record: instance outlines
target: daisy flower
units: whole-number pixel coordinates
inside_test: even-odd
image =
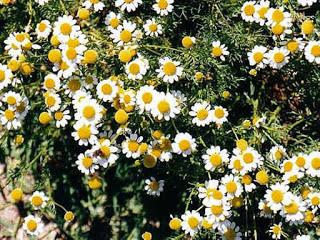
[[[291,160],[300,170],[305,170],[308,156],[306,154],[300,153],[297,155],[292,157]]]
[[[126,65],[125,69],[129,79],[135,80],[139,80],[143,79],[143,77],[147,72],[147,71],[149,68],[149,64],[148,60],[145,59],[141,57],[142,58],[135,59],[135,60],[128,63]]]
[[[37,236],[43,232],[44,225],[39,217],[37,217],[33,215],[28,215],[28,216],[24,218],[23,229],[24,230],[29,234],[35,236]]]
[[[246,173],[246,169],[244,168],[244,164],[242,158],[240,154],[236,154],[238,155],[233,155],[230,159],[230,164],[229,162],[228,168],[231,169],[233,174],[237,174],[240,173],[240,175],[244,175]]]
[[[9,130],[13,129],[17,129],[21,127],[21,120],[22,120],[21,116],[16,110],[8,108],[9,109],[4,110],[0,110],[0,116],[1,124],[7,128]]]
[[[173,6],[174,0],[156,0],[156,3],[152,6],[155,11],[161,16],[163,16],[167,15],[171,12],[172,12],[174,7]]]
[[[63,85],[64,90],[65,89],[64,93],[68,96],[70,97],[74,97],[77,92],[82,89],[82,85],[79,79],[77,78],[71,78],[66,82],[67,83]]]
[[[165,119],[163,120],[168,121],[172,118],[175,118],[180,112],[180,108],[178,104],[177,100],[173,95],[169,93],[166,94],[162,92],[158,94],[157,93],[157,98],[152,102],[151,113],[153,117],[159,120]]]
[[[8,91],[10,92],[6,92],[3,96],[2,99],[3,102],[7,103],[10,107],[11,108],[16,108],[16,107],[22,100],[22,99],[21,95],[12,91]]]
[[[53,92],[46,92],[45,94],[44,92],[45,103],[46,107],[51,111],[56,111],[60,108],[61,100],[60,96],[57,94]]]
[[[227,218],[231,216],[231,206],[229,202],[224,198],[225,199],[222,199],[220,203],[215,202],[217,203],[211,202],[205,209],[205,214],[208,219],[214,223],[217,223],[225,221]]]
[[[211,56],[215,58],[219,58],[223,61],[225,61],[225,56],[228,56],[230,54],[227,47],[223,44],[220,43],[220,41],[213,41],[212,43]]]
[[[285,204],[284,205],[280,213],[281,216],[285,218],[285,220],[291,224],[302,223],[302,222],[304,218],[304,213],[306,210],[306,205],[305,201],[302,200],[301,197],[295,195],[291,193],[288,193],[287,198],[287,203]]]
[[[80,145],[88,146],[89,142],[91,144],[94,144],[97,139],[96,134],[98,134],[98,130],[97,129],[93,124],[89,124],[85,122],[81,121],[77,121],[73,126],[75,130],[76,131],[72,132],[72,135],[77,142],[78,140],[79,145],[82,146]]]
[[[266,14],[266,16],[268,20],[267,24],[272,26],[273,25],[279,24],[281,23],[285,25],[292,22],[292,19],[290,13],[285,11],[283,7],[279,7],[281,8],[270,8]]]
[[[220,106],[214,106],[214,108],[212,112],[213,122],[215,122],[217,126],[221,126],[223,123],[228,121],[227,118],[229,114],[228,111],[224,108]]]
[[[249,175],[243,175],[242,178],[241,182],[244,186],[246,192],[252,192],[255,188],[256,190],[256,185],[254,184],[251,176]]]
[[[109,79],[101,81],[97,86],[96,88],[97,94],[99,99],[103,100],[105,102],[112,102],[117,95],[119,90],[117,83],[109,78]]]
[[[242,19],[246,21],[247,22],[253,22],[255,21],[254,14],[256,11],[256,2],[254,1],[248,1],[244,3],[241,9],[241,15]]]
[[[272,235],[272,239],[280,239],[283,234],[282,225],[281,221],[279,224],[275,224],[272,226],[271,226],[269,231]]]
[[[76,110],[77,110],[79,105],[80,105],[82,101],[90,99],[92,99],[91,93],[84,90],[78,90],[72,97],[73,101],[72,99],[73,108]]]
[[[241,184],[241,182],[238,176],[235,176],[231,174],[229,175],[225,175],[221,180],[222,186],[221,188],[226,192],[228,200],[229,199],[231,199],[235,197],[239,197],[242,193],[243,192],[243,188]]]
[[[183,71],[183,67],[180,67],[180,62],[176,61],[174,61],[171,59],[167,57],[166,57],[159,60],[160,66],[160,68],[155,71],[158,72],[157,78],[162,78],[164,82],[168,83],[172,83],[171,84],[176,81],[179,81],[179,79],[182,75]]]
[[[317,211],[320,207],[320,192],[312,192],[308,194],[307,199],[308,205],[311,206],[311,207],[313,211]]]
[[[263,46],[255,46],[252,50],[252,51],[247,54],[248,56],[250,66],[255,66],[259,69],[263,69],[268,64],[268,60],[266,57],[267,48]]]
[[[191,49],[196,42],[196,38],[194,37],[186,36],[182,39],[182,43],[181,41],[183,47],[187,49]]]
[[[260,200],[258,207],[260,211],[259,215],[262,217],[271,219],[273,217],[273,213],[271,209],[267,204],[266,200],[262,200],[264,199]]]
[[[12,71],[6,66],[8,65],[4,65],[0,64],[0,90],[1,90],[6,87],[11,83],[11,80],[13,76]]]
[[[34,208],[34,209],[38,209],[43,208],[46,206],[47,202],[49,199],[50,198],[46,197],[44,193],[39,191],[35,191],[29,199],[29,200],[31,204]]]
[[[122,12],[123,11],[132,12],[136,10],[141,3],[142,5],[142,0],[116,0],[115,2],[115,6],[120,8]]]
[[[58,77],[68,78],[72,76],[72,75],[78,68],[76,64],[76,63],[68,61],[62,61],[58,63],[54,63],[54,67],[53,65],[52,69],[55,73],[56,71]]]
[[[135,105],[136,100],[135,95],[135,91],[131,89],[126,89],[128,90],[121,91],[121,93],[119,95],[119,102],[125,106],[123,107],[130,107]]]
[[[193,237],[200,229],[201,227],[202,218],[203,219],[199,213],[193,210],[190,212],[191,211],[186,211],[181,217],[182,221],[181,226],[182,226],[182,230],[184,230],[185,234],[191,234],[189,235]]]
[[[156,37],[157,37],[162,34],[162,26],[156,22],[156,21],[153,17],[150,21],[150,19],[146,21],[146,22],[143,26],[145,32],[147,36]]]
[[[208,171],[213,171],[217,168],[221,166],[225,163],[228,163],[229,161],[229,155],[226,149],[221,149],[220,146],[211,146],[210,148],[206,150],[206,154],[202,155],[202,159],[204,160],[205,168]]]
[[[269,187],[271,188],[266,190],[265,198],[267,202],[267,206],[275,213],[281,209],[283,205],[288,203],[288,194],[289,186],[285,184],[281,183],[277,183]]]
[[[183,105],[187,100],[187,97],[179,90],[171,90],[170,93],[173,94],[171,95],[175,97],[177,101],[179,106]]]
[[[56,122],[56,127],[58,128],[65,127],[68,123],[69,120],[71,120],[70,111],[67,109],[63,110],[57,111],[54,113],[54,118]]]
[[[94,10],[96,12],[103,10],[103,9],[105,6],[105,5],[102,1],[98,0],[85,0],[87,1],[83,2],[82,7],[83,5],[86,9],[90,9],[92,6]]]
[[[199,187],[198,192],[199,192],[198,197],[201,199],[204,206],[209,206],[213,204],[218,205],[222,203],[226,196],[225,197],[225,192],[220,188],[218,180],[210,180],[205,182],[204,187]]]
[[[158,92],[155,90],[153,86],[146,85],[141,87],[140,88],[137,92],[136,97],[136,106],[138,107],[139,111],[140,114],[147,110],[147,112],[151,111],[153,102],[157,96]]]
[[[313,177],[320,177],[320,152],[317,152],[315,151],[310,153],[307,159],[307,165],[306,163],[307,172],[306,170],[307,174],[308,174]]]
[[[92,151],[94,152],[97,159],[97,163],[103,167],[106,168],[109,166],[113,165],[119,157],[117,153],[119,152],[118,148],[113,145],[112,144],[109,139],[107,139],[103,140],[97,141],[96,145],[93,146]]]
[[[226,220],[226,221],[222,223],[220,228],[220,232],[217,233],[222,236],[222,240],[227,240],[231,239],[236,240],[241,240],[242,238],[242,234],[240,231],[240,229],[238,225],[237,227],[235,223],[228,220]]]
[[[83,83],[84,88],[88,89],[88,90],[92,89],[97,85],[98,81],[98,80],[96,76],[88,75],[89,76],[84,77],[83,81],[84,85]]]
[[[311,63],[313,63],[320,64],[320,41],[309,41],[305,48],[304,54],[306,59]]]
[[[103,110],[102,106],[98,104],[96,100],[94,99],[85,99],[77,106],[77,110],[75,114],[75,119],[78,120],[82,120],[86,123],[92,124],[96,124],[99,123],[103,116],[102,112]]]
[[[145,190],[146,190],[148,195],[155,196],[160,196],[160,194],[164,189],[164,180],[161,180],[157,181],[154,177],[150,177],[152,178],[145,180],[145,185],[146,183]]]
[[[82,153],[78,155],[78,160],[74,163],[76,163],[77,167],[80,171],[80,172],[85,174],[86,175],[92,174],[96,171],[95,170],[99,168],[98,164],[97,166],[97,161],[95,157],[89,152],[91,151],[86,151],[84,154]]]
[[[45,76],[43,84],[43,88],[48,91],[58,91],[60,88],[60,83],[61,85],[59,77],[56,74],[50,73],[49,74]]]
[[[189,113],[190,116],[195,117],[192,119],[192,123],[200,127],[200,126],[203,127],[210,124],[213,120],[212,116],[211,107],[209,103],[204,101],[205,102],[200,103],[196,103],[191,107],[191,111]]]
[[[122,152],[127,158],[131,158],[136,159],[141,155],[140,143],[142,142],[143,138],[142,136],[138,136],[138,135],[134,133],[130,133],[129,137],[126,137],[126,140],[123,141],[121,145],[122,147]]]
[[[259,26],[263,26],[266,22],[266,14],[268,11],[270,7],[270,1],[266,0],[261,0],[260,2],[255,5],[255,10],[256,10],[254,14],[255,21],[261,25]]]
[[[309,7],[313,5],[313,4],[317,2],[317,0],[297,0],[299,5],[303,6],[304,7],[309,6]]]
[[[69,38],[71,36],[77,32],[78,31],[80,31],[80,27],[77,25],[76,24],[76,20],[71,16],[64,15],[64,16],[58,18],[58,20],[54,23],[53,34],[53,35],[57,36],[60,42],[62,43],[66,42]]]
[[[250,147],[249,146],[246,150],[242,151],[241,156],[243,162],[244,168],[246,171],[247,172],[251,172],[255,170],[262,165],[263,165],[263,157],[254,149]]]
[[[37,24],[36,29],[37,38],[39,39],[43,38],[47,39],[50,34],[52,29],[50,22],[47,20],[42,20],[41,22]]]
[[[289,53],[290,53],[286,48],[282,47],[281,48],[275,47],[275,48],[271,50],[267,53],[267,57],[269,61],[269,65],[273,68],[276,69],[280,69],[289,62]]]
[[[289,28],[292,27],[292,23],[290,22],[285,25],[284,23],[277,23],[273,25],[272,24],[271,31],[273,35],[273,39],[275,40],[280,39],[280,40],[284,40],[285,36],[292,33],[292,30]]]
[[[289,50],[291,54],[294,54],[298,52],[298,51],[302,51],[303,50],[305,45],[303,41],[302,42],[302,38],[293,38],[287,41],[282,42],[281,44],[285,46],[287,49],[288,50]]]
[[[117,14],[113,12],[109,12],[106,17],[105,19],[105,23],[108,27],[108,30],[114,30],[118,28],[118,27],[121,23],[121,14]]]
[[[134,40],[135,34],[136,24],[129,21],[124,20],[122,25],[118,26],[118,28],[114,30],[111,30],[112,34],[110,36],[113,40],[114,43],[117,43],[118,46],[122,46],[129,43]]]
[[[188,133],[178,133],[176,136],[172,145],[173,151],[178,154],[182,154],[185,157],[189,155],[196,150],[197,145],[194,138]]]

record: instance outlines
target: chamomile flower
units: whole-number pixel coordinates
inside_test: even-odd
[[[283,159],[283,158],[286,154],[286,150],[283,146],[279,145],[275,146],[273,146],[270,151],[270,156],[271,160],[275,161],[279,161]]]
[[[256,185],[254,184],[251,176],[249,175],[244,175],[243,174],[242,179],[241,181],[244,186],[246,192],[252,192],[255,188],[256,190]]]
[[[214,202],[210,202],[210,203],[205,209],[205,214],[208,219],[214,223],[222,222],[226,220],[231,214],[231,207],[230,203],[225,199],[224,197],[220,203]]]
[[[21,95],[12,91],[9,91],[7,92],[3,95],[2,100],[3,102],[8,104],[8,107],[9,105],[11,109],[15,109],[18,104],[22,101],[22,99]]]
[[[275,224],[272,226],[271,226],[269,231],[272,235],[272,239],[280,239],[283,234],[282,225],[281,221],[279,224]]]
[[[270,8],[266,14],[266,16],[268,20],[267,24],[272,26],[273,25],[280,24],[280,23],[284,25],[284,26],[287,24],[292,22],[292,19],[290,13],[285,11],[283,7],[279,7],[281,8]]]
[[[10,56],[15,58],[20,56],[22,53],[22,51],[21,42],[16,39],[17,36],[20,36],[14,33],[11,33],[8,37],[4,42],[6,44],[5,49],[8,53]],[[23,37],[18,38],[20,39],[25,39],[24,35]]]
[[[68,41],[69,37],[73,35],[78,31],[80,30],[80,28],[77,24],[76,26],[76,20],[71,16],[64,15],[64,16],[58,18],[58,20],[54,23],[53,34],[53,35],[57,36],[60,42],[63,43]]]
[[[22,119],[18,112],[16,110],[8,108],[9,109],[7,109],[3,111],[1,109],[0,114],[0,116],[1,124],[7,128],[9,130],[13,129],[17,129],[21,127],[21,121]]]
[[[148,60],[147,60],[143,58],[138,58],[126,64],[126,65],[125,69],[129,79],[136,80],[140,80],[144,78],[142,77],[146,74],[149,67],[149,65]]]
[[[89,142],[91,144],[94,144],[97,139],[96,135],[98,134],[98,131],[96,127],[92,124],[87,123],[82,121],[77,121],[73,126],[75,130],[71,135],[73,136],[76,141],[78,141],[79,145],[80,145],[88,146]]]
[[[182,154],[185,157],[191,154],[192,154],[192,152],[196,151],[197,144],[196,143],[194,138],[188,133],[178,133],[176,136],[172,145],[173,151],[178,154]]]
[[[201,103],[195,103],[191,108],[191,112],[190,110],[189,115],[193,117],[192,122],[194,124],[198,126],[204,127],[204,126],[208,125],[213,121],[213,117],[211,111],[211,107],[209,103],[207,102],[203,102]]]
[[[156,22],[156,21],[153,17],[150,21],[150,19],[146,21],[146,22],[143,26],[145,32],[147,36],[156,37],[157,37],[162,34],[162,26]]]
[[[242,193],[243,192],[243,188],[241,184],[241,182],[238,176],[235,176],[231,174],[229,175],[225,175],[221,180],[222,185],[221,189],[226,192],[228,199],[231,199],[235,197],[239,197]]]
[[[84,99],[77,107],[77,111],[75,114],[75,119],[78,120],[82,120],[87,123],[94,124],[95,124],[99,123],[103,116],[102,111],[103,113],[103,109],[101,105],[99,105],[95,99]]]
[[[306,59],[311,63],[313,63],[320,64],[320,41],[309,41],[305,48],[304,54]]]
[[[187,100],[187,97],[179,90],[171,90],[170,93],[173,94],[171,95],[175,97],[177,101],[179,106],[180,106],[184,105]]]
[[[139,157],[140,157],[141,153],[140,145],[143,139],[143,137],[138,135],[134,133],[130,133],[128,137],[123,141],[121,145],[122,147],[122,152],[127,158],[131,158],[135,159]]]
[[[162,78],[164,82],[173,84],[172,83],[179,80],[182,75],[183,71],[183,67],[179,66],[181,62],[175,61],[167,57],[166,57],[159,60],[160,66],[160,68],[155,71],[158,72],[157,78]]]
[[[281,48],[275,47],[275,48],[271,50],[267,53],[267,57],[269,61],[269,65],[273,68],[276,69],[280,69],[284,66],[289,62],[289,53],[290,53],[286,48],[282,47]]]
[[[287,49],[288,50],[289,50],[291,54],[294,54],[298,52],[303,50],[305,46],[305,44],[302,40],[302,38],[293,38],[287,41],[282,42],[281,44],[285,46]]]
[[[313,211],[317,211],[320,207],[320,192],[312,192],[308,194],[307,199],[308,205],[311,206],[311,207]]]
[[[255,46],[252,50],[252,51],[247,54],[248,56],[250,66],[255,66],[259,69],[263,69],[268,64],[268,60],[266,57],[267,48],[263,46]]]
[[[297,0],[299,5],[303,6],[304,7],[308,6],[312,6],[313,4],[317,2],[317,0]]]
[[[303,221],[304,217],[304,213],[306,210],[306,205],[305,201],[302,200],[300,196],[297,196],[291,193],[288,193],[287,197],[287,201],[284,205],[281,210],[280,215],[285,218],[285,220],[291,224],[295,224],[300,223]]]
[[[61,45],[60,47],[62,51],[62,60],[68,64],[74,64],[72,65],[80,64],[83,59],[83,51],[76,51],[78,50],[74,47],[71,47],[67,45]]]
[[[66,61],[62,61],[58,63],[54,63],[54,67],[53,65],[52,70],[55,72],[57,72],[57,75],[60,79],[61,77],[65,78],[68,78],[72,76],[73,74],[78,68],[75,62]]]
[[[85,76],[83,79],[83,84],[84,88],[89,90],[93,88],[97,85],[98,81],[97,77],[92,75],[88,75],[89,76]]]
[[[136,24],[129,21],[124,20],[122,25],[118,26],[118,28],[114,30],[111,30],[112,34],[110,36],[113,40],[114,43],[117,43],[118,46],[122,46],[129,43],[133,41],[135,37],[135,34]]]
[[[254,14],[255,21],[261,25],[259,26],[263,26],[266,22],[266,15],[270,7],[270,1],[266,0],[262,0],[257,4],[255,6],[255,10],[256,10]]]
[[[169,93],[166,94],[162,92],[158,94],[156,99],[152,102],[151,113],[153,117],[159,120],[165,119],[163,120],[168,121],[171,119],[176,117],[180,112],[180,107],[178,104],[177,100],[173,95]]]
[[[34,209],[38,209],[43,208],[47,205],[47,202],[49,199],[44,193],[39,191],[35,191],[29,199],[30,202]]]
[[[153,86],[146,85],[141,87],[140,88],[137,92],[136,97],[136,105],[139,110],[139,112],[140,114],[144,112],[145,111],[149,112],[152,108],[152,104],[156,97],[158,92],[155,90]]]
[[[247,172],[251,172],[255,170],[263,164],[263,157],[254,149],[250,147],[249,146],[246,150],[242,151],[241,156],[243,162],[244,168],[246,171]]]
[[[311,236],[307,235],[299,235],[295,236],[294,240],[311,240]]]
[[[191,211],[186,211],[181,217],[182,221],[181,226],[182,226],[182,230],[184,230],[185,234],[191,234],[189,235],[193,237],[200,229],[201,227],[202,218],[203,219],[199,213],[193,210],[190,212]]]
[[[136,10],[141,3],[142,5],[142,0],[128,0],[130,1],[124,0],[116,0],[115,2],[115,6],[120,8],[122,12],[123,11],[132,12]]]
[[[102,1],[98,0],[85,0],[87,1],[83,2],[82,6],[83,6],[87,9],[93,8],[95,12],[96,12],[100,11],[104,9],[105,5]]]
[[[218,233],[222,236],[222,240],[228,240],[232,239],[235,240],[241,240],[242,238],[242,234],[240,231],[240,227],[236,225],[237,224],[228,220],[226,220],[226,221],[222,223],[220,227],[220,231]]]
[[[43,232],[44,225],[39,217],[37,217],[33,215],[28,215],[28,216],[24,218],[23,229],[24,230],[30,235],[37,236]]]
[[[215,122],[217,126],[221,126],[223,123],[228,121],[227,118],[229,114],[227,110],[221,106],[214,106],[214,108],[212,112],[213,123],[214,122]]]
[[[56,122],[56,127],[58,128],[65,127],[68,123],[69,120],[71,120],[70,111],[67,109],[63,110],[59,110],[54,113],[54,115],[53,115]]]
[[[306,163],[307,172],[306,170],[307,174],[308,174],[313,177],[320,177],[320,152],[315,151],[310,153],[307,159],[307,165]]]
[[[106,168],[114,164],[119,157],[117,153],[119,151],[117,147],[112,144],[109,139],[105,139],[105,140],[96,141],[98,142],[93,146],[92,151],[94,152],[97,159],[97,163],[103,167]]]
[[[301,153],[297,154],[298,155],[292,157],[291,160],[299,169],[303,171],[305,170],[307,161],[308,155],[307,155],[303,153]]]
[[[202,159],[204,160],[205,168],[208,171],[213,171],[217,168],[221,167],[223,164],[228,163],[229,159],[229,155],[226,149],[221,149],[220,146],[211,146],[210,148],[206,150],[206,154],[202,155]]]
[[[117,14],[113,12],[109,12],[106,17],[105,19],[105,23],[108,27],[108,30],[114,30],[118,28],[118,27],[121,23],[121,17],[122,17],[120,13]]]
[[[220,41],[213,41],[212,44],[211,55],[212,57],[222,59],[220,60],[225,61],[225,56],[228,56],[230,54],[227,47],[223,44],[220,43]]]
[[[240,154],[236,154],[238,155],[233,155],[230,159],[230,164],[229,162],[228,168],[231,169],[233,174],[237,174],[240,173],[240,175],[244,175],[247,172],[245,168],[244,169],[244,164],[242,158]]]
[[[117,95],[119,90],[119,87],[118,87],[116,82],[110,79],[109,79],[99,82],[99,84],[97,86],[97,92],[98,98],[104,101],[105,102],[112,102]]]
[[[8,65],[4,65],[0,64],[0,90],[1,90],[6,87],[11,83],[11,80],[13,76],[12,71],[6,66]]]
[[[77,110],[79,105],[80,105],[82,101],[90,99],[92,99],[92,95],[88,92],[84,90],[78,90],[72,97],[73,101],[72,99],[73,108],[76,110]]]
[[[77,78],[70,78],[63,86],[64,90],[65,89],[64,93],[68,96],[70,97],[74,97],[77,92],[82,89],[82,85],[79,79]]]
[[[84,154],[82,153],[78,155],[78,160],[74,163],[76,163],[77,167],[80,171],[80,172],[85,174],[86,175],[92,174],[100,167],[97,165],[97,161],[95,157],[88,151],[87,150]]]
[[[50,73],[49,74],[45,76],[43,84],[43,88],[48,91],[56,91],[60,89],[60,83],[61,85],[59,77],[56,74]]]
[[[135,105],[136,100],[135,95],[135,91],[131,89],[126,89],[128,90],[121,91],[121,93],[119,95],[119,99],[120,103],[124,105],[126,107],[131,107]]]
[[[269,187],[271,188],[266,190],[265,198],[267,202],[267,205],[274,213],[278,212],[282,208],[284,204],[288,204],[288,194],[289,186],[285,184],[281,183],[277,183]]]
[[[61,103],[61,99],[59,95],[57,93],[51,92],[46,92],[45,94],[44,92],[45,103],[46,107],[51,111],[57,111],[60,107]]]
[[[198,197],[203,200],[202,201],[203,205],[208,206],[212,205],[213,204],[218,205],[222,203],[226,196],[225,197],[225,192],[220,188],[218,180],[210,180],[205,182],[204,187],[199,187],[198,192],[199,192]]]
[[[172,12],[174,7],[173,6],[174,0],[156,0],[156,3],[152,6],[155,11],[161,16],[163,16],[167,15],[171,12]]]
[[[275,40],[280,39],[280,40],[284,40],[285,36],[292,33],[292,30],[289,28],[292,27],[292,23],[290,21],[289,23],[285,25],[284,23],[277,23],[271,26],[271,31],[273,35],[273,39]]]
[[[42,20],[41,22],[37,24],[36,29],[37,38],[39,39],[43,38],[47,39],[50,34],[52,29],[50,22],[47,20]]]
[[[241,9],[241,15],[242,19],[246,21],[247,22],[253,22],[255,21],[254,14],[256,11],[256,2],[254,1],[246,1],[243,5]]]
[[[267,218],[272,218],[273,216],[273,212],[269,206],[268,205],[266,200],[262,199],[261,199],[259,203],[258,207],[260,211],[259,215],[262,217]]]
[[[145,180],[145,185],[146,183],[145,190],[146,190],[148,195],[155,196],[160,196],[160,194],[164,189],[164,180],[161,180],[157,181],[154,177],[150,177],[152,178]]]

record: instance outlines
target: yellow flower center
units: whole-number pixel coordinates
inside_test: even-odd
[[[96,113],[95,108],[91,106],[86,106],[85,108],[84,106],[83,112],[83,116],[88,119],[90,119],[94,117]]]
[[[72,26],[68,23],[63,23],[62,25],[61,23],[60,30],[63,35],[69,35],[72,31]]]
[[[284,31],[284,27],[280,24],[276,24],[276,25],[272,27],[272,32],[273,34],[278,36],[282,34]]]
[[[67,43],[68,47],[73,48],[75,48],[79,46],[80,44],[79,40],[76,38],[74,39],[70,38]]]
[[[246,153],[243,155],[243,159],[245,163],[249,164],[253,162],[254,161],[254,157],[252,153]]]
[[[47,78],[44,83],[45,87],[48,89],[53,89],[55,86],[55,81],[53,79],[49,78]]]
[[[223,196],[222,192],[216,189],[208,189],[206,195],[207,193],[207,197],[211,197],[215,199],[220,200],[224,197]]]
[[[296,214],[299,210],[299,205],[297,203],[294,202],[290,203],[291,204],[285,206],[284,208],[286,213],[291,214]]]
[[[283,198],[284,197],[282,192],[279,190],[275,190],[274,191],[273,190],[271,194],[271,198],[275,203],[279,203],[282,202]]]
[[[149,25],[149,31],[152,32],[156,32],[158,29],[158,27],[156,23],[153,23]]]
[[[133,152],[137,152],[139,148],[139,145],[136,141],[132,140],[128,142],[128,147],[129,151]]]
[[[252,16],[253,15],[255,11],[255,7],[253,5],[249,4],[248,5],[244,7],[244,12],[246,16]]]
[[[157,159],[153,156],[148,154],[143,158],[143,163],[144,167],[149,168],[153,168],[155,167],[157,163]]]
[[[186,150],[190,149],[191,145],[189,141],[187,140],[181,140],[179,143],[179,147],[182,151],[186,151]]]
[[[213,215],[217,216],[223,213],[223,207],[221,205],[217,205],[216,207],[216,205],[212,205],[211,207],[211,211]]]
[[[159,0],[158,4],[158,8],[159,6],[160,10],[163,10],[167,8],[169,4],[168,4],[167,0]]]
[[[208,116],[209,113],[208,112],[206,109],[200,109],[197,113],[197,118],[200,120],[205,120]]]
[[[79,90],[81,86],[80,82],[78,81],[80,80],[73,79],[69,81],[68,84],[68,88],[73,92],[75,92]]]
[[[4,114],[6,119],[9,121],[11,121],[15,119],[15,115],[14,111],[8,109],[6,110],[5,110]]]
[[[232,240],[236,239],[236,231],[235,233],[234,229],[230,228],[229,227],[225,233],[224,231],[224,236],[226,240]]]
[[[80,139],[89,139],[91,135],[91,130],[89,126],[83,126],[78,129],[78,134]]]
[[[157,191],[159,188],[159,183],[157,181],[153,181],[149,183],[149,186],[152,191]]]
[[[93,164],[93,159],[90,157],[84,157],[82,160],[82,165],[87,169],[89,169]]]
[[[47,28],[47,25],[45,23],[41,22],[40,24],[39,22],[38,29],[40,32],[44,32]]]
[[[181,220],[177,218],[174,218],[170,220],[169,225],[170,229],[174,230],[178,230],[181,226]]]
[[[284,19],[284,14],[280,9],[276,9],[275,11],[274,9],[272,16],[272,20],[277,23],[279,23],[283,21]]]
[[[34,206],[38,207],[42,205],[43,203],[43,201],[41,197],[39,196],[33,196],[31,201]]]
[[[69,47],[66,52],[66,55],[69,60],[74,60],[76,58],[77,54],[76,50],[72,47]]]
[[[142,95],[142,99],[145,104],[148,104],[152,102],[153,97],[151,93],[149,92],[147,92]]]
[[[219,47],[213,47],[212,50],[212,52],[211,52],[214,57],[220,57],[222,54],[223,53],[221,48]]]
[[[54,106],[56,102],[56,99],[52,96],[47,96],[46,99],[47,106],[50,107]]]
[[[172,76],[175,75],[176,71],[176,65],[172,62],[168,62],[163,65],[163,69],[164,73],[168,76]]]
[[[268,11],[270,9],[267,7],[261,7],[258,11],[259,16],[261,19],[265,19],[266,18],[265,15]]]
[[[5,80],[6,76],[5,72],[2,70],[0,70],[0,80],[1,82]]]
[[[228,182],[226,185],[226,189],[228,193],[235,193],[237,189],[237,184],[235,182],[231,181],[232,182]]]
[[[218,108],[216,109],[215,109],[214,113],[216,117],[220,119],[224,117],[225,114],[223,109],[219,108]]]
[[[222,163],[222,156],[221,158],[220,154],[212,154],[210,157],[210,163],[215,167],[220,166]]]
[[[111,151],[109,146],[105,146],[105,145],[100,148],[100,149],[104,157],[108,158],[111,154]]]
[[[311,162],[312,169],[313,168],[317,170],[319,170],[320,168],[320,158],[316,158],[318,157],[314,158],[313,158]]]
[[[115,29],[116,28],[118,27],[120,23],[119,19],[115,18],[111,18],[113,19],[110,19],[109,23],[111,27]]]
[[[62,120],[64,116],[63,112],[59,111],[54,114],[54,118],[58,121]]]
[[[23,42],[25,39],[25,34],[21,33],[20,33],[15,36],[15,37],[18,42]]]
[[[284,171],[286,172],[290,172],[292,170],[293,166],[294,165],[290,162],[286,162],[284,165]]]
[[[259,52],[255,52],[257,53],[254,53],[253,57],[256,63],[260,63],[262,61],[264,57],[263,53]]]
[[[297,51],[299,46],[298,42],[294,40],[290,40],[287,44],[287,48],[291,53],[292,51],[292,53]]]
[[[242,178],[242,183],[246,185],[250,185],[252,183],[252,179],[250,175],[244,175]]]
[[[274,225],[272,229],[272,232],[277,235],[281,233],[282,231],[281,226],[279,225]]]
[[[309,35],[313,33],[314,31],[314,26],[313,21],[309,20],[305,20],[302,24],[301,29],[302,27],[302,32],[307,35]]]
[[[311,50],[311,54],[316,57],[320,57],[320,45],[316,45],[314,46],[313,46]]]
[[[9,96],[7,99],[7,103],[10,105],[15,105],[16,103],[16,98],[12,96]]]
[[[238,159],[236,159],[233,163],[234,170],[235,169],[239,171],[243,169],[243,167],[240,160]]]
[[[311,200],[311,204],[315,206],[319,205],[320,204],[320,200],[319,197],[313,197]]]
[[[189,224],[190,228],[194,229],[194,228],[198,227],[199,223],[198,219],[195,217],[189,217],[188,222],[188,226]]]
[[[129,67],[129,72],[134,75],[138,75],[136,74],[140,73],[140,68],[139,64],[135,63],[131,63]]]
[[[103,85],[101,89],[104,95],[110,95],[112,92],[112,88],[110,84],[107,83]]]
[[[36,221],[31,219],[31,221],[30,219],[27,223],[27,227],[29,231],[33,232],[37,229],[37,225]]]
[[[283,53],[279,52],[278,52],[274,54],[274,61],[277,63],[282,63],[284,61],[285,57]]]
[[[131,41],[132,37],[132,33],[131,32],[127,30],[123,30],[120,34],[120,37],[121,41],[125,42],[126,43],[130,41]]]
[[[170,111],[170,104],[165,100],[163,100],[159,102],[157,106],[160,113],[166,113]]]
[[[304,167],[306,162],[305,158],[303,157],[297,157],[296,161],[296,165],[299,167]]]

